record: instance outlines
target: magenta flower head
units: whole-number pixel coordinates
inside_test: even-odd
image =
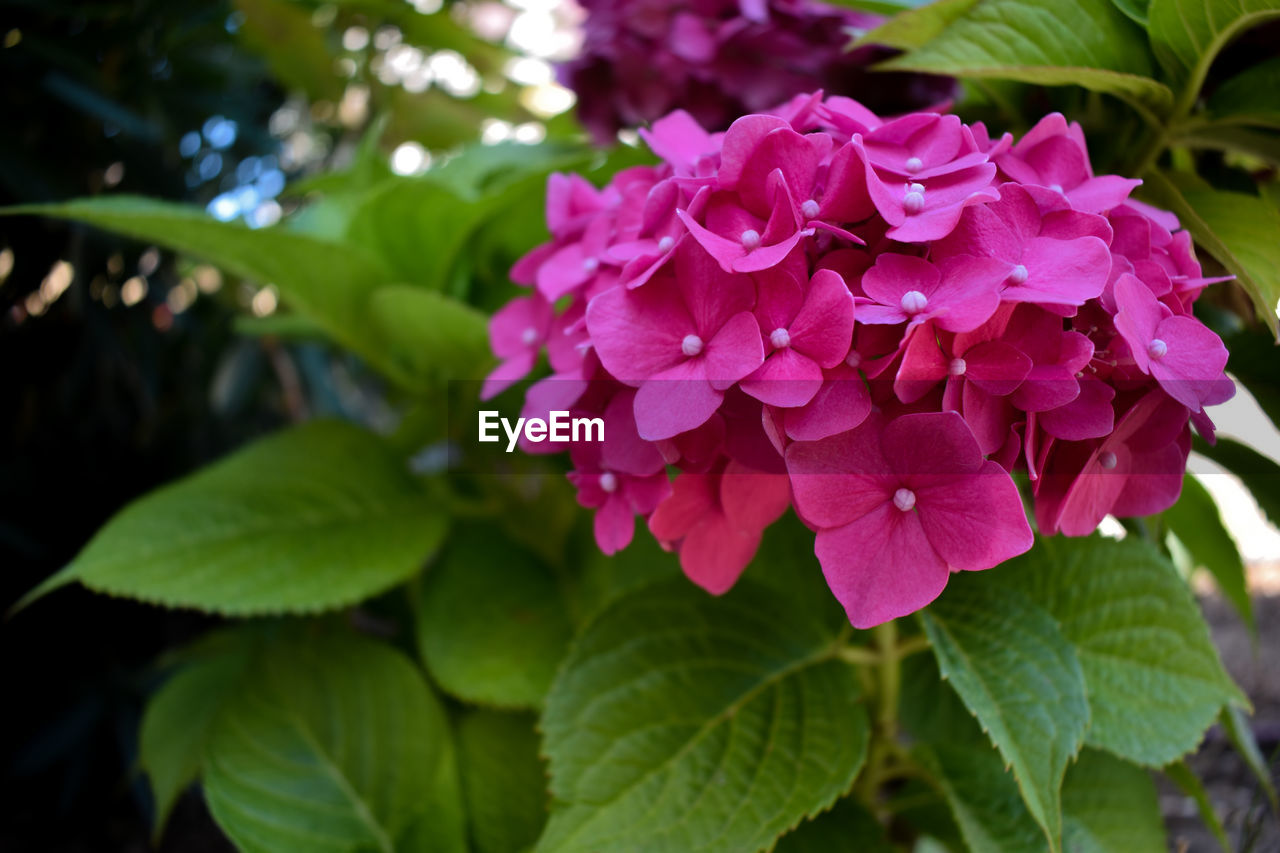
[[[1193,429],[1214,440],[1207,408],[1232,396],[1223,342],[1191,312],[1196,298],[1209,285],[1176,218],[1127,197],[1137,182],[1094,173],[1079,128],[1051,115],[1018,143],[946,115],[918,112],[887,121],[849,98],[805,95],[772,112],[739,116],[724,133],[710,133],[685,111],[666,116],[642,134],[662,163],[621,172],[602,189],[573,176],[553,176],[548,187],[549,242],[519,260],[511,277],[529,290],[496,314],[489,328],[498,365],[484,387],[489,397],[522,380],[545,356],[551,372],[526,389],[524,415],[542,417],[557,409],[604,422],[605,436],[599,443],[520,444],[527,453],[569,450],[580,504],[595,511],[595,539],[606,554],[626,548],[635,535],[637,515],[693,581],[714,595],[728,590],[748,567],[768,526],[791,506],[814,533],[814,553],[829,586],[855,626],[868,627],[922,608],[940,594],[952,572],[988,569],[1030,548],[1033,535],[1013,473],[1023,472],[1042,534],[1087,535],[1106,517],[1158,513],[1178,499]]]
[[[817,89],[875,95],[870,107],[924,107],[953,97],[956,84],[948,78],[902,73],[870,74],[865,67],[894,54],[886,48],[867,46],[848,52],[849,32],[873,29],[882,20],[875,15],[806,0],[707,0],[694,4],[657,0],[582,0],[587,13],[580,56],[560,68],[561,81],[577,93],[579,117],[600,145],[613,142],[619,129],[647,124],[680,107],[690,113],[703,127],[721,131],[738,116],[770,109],[797,95]]]

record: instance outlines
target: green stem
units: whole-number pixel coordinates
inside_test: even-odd
[[[871,657],[863,657],[875,674],[875,709],[872,727],[872,734],[866,765],[855,787],[855,794],[870,807],[877,808],[878,792],[885,780],[893,775],[891,765],[898,750],[897,739],[897,720],[901,681],[901,650],[898,643],[898,628],[893,620],[873,628],[873,650],[858,650]]]

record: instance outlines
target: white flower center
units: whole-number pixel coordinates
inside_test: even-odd
[[[595,258],[585,258],[582,264],[583,270],[589,273],[593,273],[599,268],[599,260]]]
[[[779,327],[772,331],[770,335],[770,341],[774,348],[779,349],[785,348],[790,345],[791,339],[787,329]]]
[[[906,512],[911,510],[916,505],[916,497],[913,491],[906,488],[898,488],[894,494],[893,499],[894,505],[901,511]]]
[[[913,174],[919,171],[923,168],[923,161],[918,157],[913,156],[907,159],[905,163],[905,168],[907,172]]]
[[[684,355],[690,357],[697,356],[702,350],[704,346],[703,340],[697,334],[690,334],[685,336],[682,341],[681,348]]]
[[[925,310],[928,304],[928,299],[921,291],[912,290],[905,293],[901,299],[901,307],[903,311],[909,315],[917,314]]]
[[[818,215],[820,208],[819,203],[813,199],[807,199],[801,206],[801,213],[807,218],[812,219]]]
[[[952,376],[963,376],[967,370],[967,362],[962,358],[957,357],[952,359],[948,367],[948,373]]]
[[[1163,340],[1156,338],[1149,343],[1147,350],[1151,359],[1162,359],[1167,353],[1168,349],[1167,345]]]
[[[1014,285],[1021,285],[1028,279],[1029,273],[1025,265],[1017,264],[1010,272],[1007,280]]]
[[[673,248],[675,241],[673,237],[669,236],[663,236],[658,244],[659,251],[664,253],[669,251]]]
[[[526,345],[532,345],[538,341],[538,331],[533,327],[528,327],[521,332],[521,342]]]
[[[742,246],[749,251],[753,250],[759,246],[761,239],[760,235],[755,229],[749,229],[742,232],[741,239]]]
[[[1111,451],[1104,451],[1099,458],[1099,463],[1102,468],[1106,470],[1111,470],[1117,468],[1118,460],[1116,454]]]
[[[908,191],[904,197],[903,202],[903,207],[905,212],[910,215],[918,214],[925,209],[925,200],[922,192],[912,191]]]
[[[1049,189],[1060,194],[1064,193],[1063,187],[1059,184],[1050,184]]]
[[[862,362],[862,355],[856,350],[852,350],[845,359],[845,363],[852,368],[858,368]]]
[[[612,493],[616,491],[618,484],[615,474],[605,470],[599,477],[599,487],[606,493]]]

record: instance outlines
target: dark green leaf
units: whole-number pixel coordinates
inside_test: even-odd
[[[1269,131],[1242,127],[1235,124],[1211,124],[1196,127],[1178,136],[1175,141],[1175,145],[1234,153],[1261,160],[1270,165],[1280,165],[1280,135]]]
[[[531,714],[514,714],[482,709],[467,712],[459,721],[457,730],[458,748],[471,838],[477,853],[513,853],[529,849],[536,841],[546,821],[549,801],[545,766],[539,755],[539,739],[535,730],[536,718]]]
[[[1220,722],[1236,750],[1248,766],[1267,798],[1274,813],[1280,817],[1280,803],[1268,763],[1262,754],[1248,719],[1242,710],[1229,706],[1222,711]]]
[[[149,778],[156,805],[156,814],[153,841],[158,841],[171,810],[180,794],[199,774],[208,737],[219,712],[233,695],[250,662],[252,647],[246,642],[222,650],[221,654],[200,656],[182,668],[166,682],[147,704],[140,730],[140,765]]]
[[[446,691],[466,701],[511,708],[539,708],[571,638],[571,623],[557,583],[550,569],[532,554],[502,538],[489,527],[476,526],[461,530],[449,543],[439,562],[422,582],[417,610],[419,651],[431,675]]]
[[[1128,17],[1144,29],[1146,29],[1148,22],[1148,9],[1150,0],[1112,0],[1115,6]]]
[[[336,55],[331,55],[326,44],[324,31],[313,24],[311,13],[300,4],[286,0],[235,0],[234,6],[241,16],[241,24],[237,33],[244,45],[267,61],[272,73],[284,88],[304,93],[311,101],[337,101],[343,94],[343,80],[335,71]]]
[[[239,690],[218,716],[205,749],[204,790],[214,819],[239,849],[248,853],[395,851],[406,832],[417,832],[418,821],[437,794],[438,769],[448,754],[449,732],[443,711],[410,661],[388,646],[351,634],[283,638],[266,646]],[[433,837],[438,849],[457,848],[438,834]]]
[[[974,853],[1042,853],[1046,847],[1044,831],[1031,816],[1019,792],[1018,783],[1004,765],[998,752],[985,744],[966,744],[938,742],[917,747],[914,752],[917,759],[932,775],[946,799],[968,849]]]
[[[1218,508],[1212,497],[1195,476],[1186,473],[1181,496],[1177,503],[1163,514],[1166,523],[1195,560],[1212,574],[1221,592],[1232,604],[1250,628],[1256,632],[1256,625],[1247,588],[1244,565],[1236,544],[1223,524]]]
[[[1151,0],[1148,18],[1148,30],[1152,47],[1158,60],[1172,78],[1183,90],[1183,102],[1189,105],[1197,94],[1213,61],[1223,47],[1245,30],[1280,16],[1280,4],[1273,0]]]
[[[917,48],[880,66],[887,70],[905,70],[973,78],[997,78],[1044,85],[1079,85],[1089,89],[1118,95],[1150,112],[1163,113],[1172,106],[1172,92],[1151,77],[1152,68],[1141,30],[1108,0],[1078,0],[1069,4],[1053,0],[980,0],[966,10],[961,3],[946,6],[942,21],[932,17],[930,27],[943,23],[942,31]],[[897,41],[916,40],[909,36]]]
[[[1215,90],[1208,103],[1209,110],[1215,116],[1267,127],[1280,128],[1280,99],[1275,95],[1280,89],[1280,57],[1274,57],[1254,65],[1227,81]]]
[[[380,438],[354,426],[337,422],[315,422],[267,437],[182,480],[140,498],[113,518],[45,589],[75,580],[96,591],[169,606],[188,607],[231,615],[316,611],[352,604],[390,588],[416,573],[441,542],[446,528],[446,516],[425,495],[400,459],[390,453]]]
[[[1157,172],[1148,172],[1146,190],[1155,202],[1173,211],[1198,243],[1232,273],[1254,302],[1258,318],[1269,328],[1274,336],[1278,334],[1277,307],[1280,302],[1280,242],[1274,238],[1280,231],[1280,212],[1266,200],[1254,195],[1208,189],[1192,189],[1182,192],[1165,176]]]
[[[1226,832],[1200,779],[1184,761],[1178,761],[1163,768],[1164,775],[1174,783],[1183,793],[1192,798],[1205,825],[1217,840],[1223,851],[1230,851],[1232,848]]]
[[[1273,524],[1280,523],[1280,465],[1252,448],[1228,438],[1219,438],[1213,447],[1197,437],[1194,446],[1196,452],[1208,457],[1241,479],[1267,517]]]
[[[831,809],[803,823],[793,831],[783,836],[774,848],[773,853],[872,853],[895,853],[895,847],[888,841],[884,829],[870,812],[851,798],[842,798]]]
[[[1086,749],[1067,773],[1062,792],[1064,819],[1064,848],[1075,853],[1164,853],[1168,848],[1155,786],[1148,771],[1103,752]]]
[[[1222,668],[1203,619],[1188,588],[1167,559],[1147,543],[1131,538],[1119,542],[1094,536],[1086,539],[1041,539],[1031,552],[992,572],[1006,588],[1018,588],[1053,615],[1078,654],[1088,688],[1090,719],[1087,743],[1141,764],[1157,768],[1193,750],[1224,704],[1244,700]]]
[[[829,807],[850,787],[864,758],[869,729],[852,668],[834,658],[839,638],[769,589],[744,579],[726,596],[714,599],[684,580],[652,585],[621,599],[597,615],[579,637],[554,684],[542,720],[555,800],[551,820],[538,848],[542,851],[721,851],[743,853],[768,848],[780,834]]]
[[[1013,771],[1030,812],[1043,829],[1053,850],[1060,849],[1062,828],[1059,792],[1065,767],[1082,745],[1089,715],[1083,671],[1074,649],[1048,612],[1000,580],[1003,573],[987,572],[957,575],[940,598],[920,614],[943,673],[979,721]]]

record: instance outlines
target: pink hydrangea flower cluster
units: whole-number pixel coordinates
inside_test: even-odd
[[[951,571],[987,569],[1030,548],[1033,535],[1012,472],[1025,472],[1041,532],[1087,535],[1106,517],[1158,513],[1177,500],[1194,425],[1212,439],[1206,407],[1231,397],[1226,348],[1190,311],[1207,283],[1176,217],[1129,198],[1138,181],[1093,174],[1080,127],[1050,114],[1017,143],[950,115],[917,113],[886,121],[848,97],[798,96],[776,112],[740,117],[725,133],[707,134],[686,112],[675,112],[642,133],[662,164],[626,169],[601,190],[574,175],[555,175],[548,185],[547,220],[553,238],[516,263],[512,278],[531,289],[492,318],[492,344],[502,362],[485,383],[488,397],[526,376],[545,349],[552,373],[528,388],[525,416],[561,410],[604,419],[604,442],[569,446],[580,503],[595,510],[595,538],[606,553],[628,546],[638,514],[694,581],[715,594],[729,589],[757,550],[763,530],[791,505],[815,534],[815,550],[828,583],[855,626],[867,627],[916,610],[939,596]],[[530,453],[564,449],[564,445],[525,444]]]
[[[719,131],[740,115],[766,110],[797,94],[822,87],[831,91],[858,92],[879,99],[867,106],[925,107],[953,96],[956,84],[949,78],[904,73],[876,74],[872,85],[865,67],[895,53],[885,47],[867,46],[848,52],[850,33],[875,28],[883,19],[871,14],[807,0],[702,0],[692,3],[669,0],[581,0],[587,13],[580,56],[560,68],[561,81],[577,93],[579,117],[600,145],[614,142],[618,129],[652,122],[679,106],[690,112],[703,127]]]

